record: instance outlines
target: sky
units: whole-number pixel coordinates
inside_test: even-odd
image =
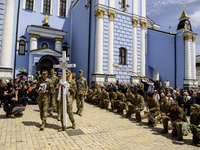
[[[157,24],[161,26],[160,30],[163,31],[169,32],[169,26],[171,26],[171,31],[172,33],[176,33],[177,28],[179,21],[179,19],[183,11],[184,10],[185,10],[187,14],[190,18],[190,22],[194,33],[199,34],[195,37],[197,37],[196,42],[196,55],[200,55],[200,0],[146,0],[147,6],[147,16]],[[183,4],[185,4],[185,9],[183,6]]]

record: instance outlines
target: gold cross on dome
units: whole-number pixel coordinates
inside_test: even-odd
[[[43,23],[48,25],[48,19],[50,19],[47,14],[44,18],[45,20],[45,22]]]
[[[185,8],[185,4],[183,4],[184,10]]]

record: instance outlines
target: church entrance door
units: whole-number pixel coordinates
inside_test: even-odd
[[[50,55],[46,55],[42,57],[41,58],[39,61],[39,71],[42,73],[43,70],[47,70],[49,73],[50,75],[50,69],[53,68],[54,63],[55,64],[59,64],[59,63],[56,57]]]

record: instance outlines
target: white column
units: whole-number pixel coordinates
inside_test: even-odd
[[[29,35],[30,41],[30,47],[29,62],[29,72],[32,76],[33,59],[33,56],[31,52],[31,50],[36,50],[37,48],[37,43],[38,45],[37,41],[38,43],[37,39],[39,38],[39,35],[35,35],[31,34]]]
[[[153,70],[153,79],[158,80],[159,78],[159,74],[154,68]]]
[[[103,19],[105,12],[104,10],[98,9],[99,10],[95,11],[96,19],[96,32],[95,47],[95,74],[103,74]]]
[[[55,38],[55,50],[61,52],[62,52],[62,45],[63,39],[59,38]]]
[[[133,14],[138,15],[138,0],[133,0]]]
[[[113,33],[114,27],[114,21],[115,13],[109,12],[109,31],[108,46],[108,74],[113,74],[113,57],[114,45],[113,47],[114,39],[114,31]]]
[[[146,22],[141,21],[140,23],[141,25],[141,74],[144,75],[145,75],[145,30]]]
[[[184,36],[185,44],[185,79],[191,79],[191,62],[190,55],[191,57],[190,52],[190,43],[191,35],[186,35]]]
[[[146,0],[141,0],[141,15],[142,17],[146,17]]]
[[[193,52],[193,78],[196,79],[196,46],[195,45],[196,37],[193,36],[192,38],[193,44],[192,42]]]
[[[5,8],[3,24],[2,39],[1,53],[0,66],[3,67],[7,68],[11,68],[12,51],[13,35],[14,16],[14,6],[15,0],[6,0],[5,3]]]
[[[136,19],[132,19],[133,26],[132,29],[132,70],[133,72],[137,72],[137,28],[138,20]]]
[[[104,0],[96,0],[96,5],[99,4],[105,5],[104,4]]]
[[[115,8],[115,0],[109,0],[109,7]]]

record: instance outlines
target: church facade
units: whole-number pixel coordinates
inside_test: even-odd
[[[146,14],[146,0],[52,0],[4,0],[0,4],[0,11],[2,12],[0,18],[0,28],[2,33],[0,36],[1,43],[0,74],[1,79],[5,76],[10,78],[18,73],[18,68],[25,68],[29,74],[34,75],[36,70],[49,70],[55,64],[59,64],[59,58],[61,57],[63,48],[67,50],[67,55],[70,63],[75,63],[76,67],[71,71],[78,73],[78,70],[82,69],[86,78],[88,79],[89,84],[94,83],[110,82],[139,83],[139,76],[147,76],[156,80],[159,79],[164,83],[168,79],[172,87],[178,86],[181,88],[187,88],[193,86],[197,86],[196,73],[195,45],[196,35],[192,30],[189,18],[184,10],[181,16],[179,24],[177,26],[177,33],[174,34],[166,32],[160,31],[160,26],[151,20]],[[127,70],[132,70],[132,74],[122,71],[117,68],[113,67],[113,63]]]

